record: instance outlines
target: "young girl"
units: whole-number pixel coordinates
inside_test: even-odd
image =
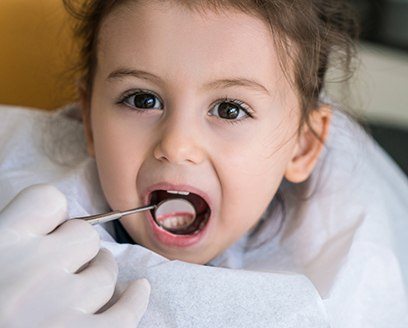
[[[74,15],[81,20],[78,30],[81,40],[81,109],[89,157],[82,152],[84,142],[77,137],[82,126],[72,118],[78,109],[74,106],[52,115],[3,108],[2,131],[12,146],[2,145],[1,208],[1,227],[2,275],[1,323],[6,326],[114,326],[171,327],[407,327],[408,311],[406,288],[408,259],[406,255],[408,183],[405,177],[365,133],[323,95],[326,71],[337,57],[345,62],[347,70],[353,51],[354,24],[343,1],[175,1],[115,1],[89,0]],[[102,227],[75,220],[61,224],[66,218],[64,197],[52,187],[40,185],[25,190],[6,206],[7,202],[26,186],[41,182],[56,185],[68,198],[68,218],[111,210],[125,210],[174,198],[189,199],[198,215],[193,223],[173,215],[159,226],[150,212],[130,215]],[[28,151],[33,155],[29,161],[18,159]]]

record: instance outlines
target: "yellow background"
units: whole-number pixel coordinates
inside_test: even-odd
[[[74,63],[73,59],[76,53],[71,36],[72,20],[64,9],[61,0],[0,0],[0,104],[8,104],[33,107],[45,109],[52,109],[73,101],[75,97],[75,88],[70,75],[70,69]]]

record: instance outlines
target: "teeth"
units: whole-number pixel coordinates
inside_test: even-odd
[[[167,190],[167,193],[174,194],[176,194],[185,195],[185,196],[190,194],[190,192],[186,191],[177,191]]]
[[[177,215],[172,217],[164,219],[164,220],[160,222],[160,225],[165,228],[168,229],[180,228],[184,228],[190,225],[194,220],[194,218],[190,216],[177,216]]]

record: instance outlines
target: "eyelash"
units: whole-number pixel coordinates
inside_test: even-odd
[[[229,124],[237,124],[242,123],[245,119],[246,118],[254,118],[252,111],[249,106],[239,99],[229,98],[227,96],[222,99],[217,101],[211,105],[211,108],[214,109],[214,107],[223,103],[230,103],[238,106],[238,108],[244,112],[246,116],[246,117],[238,119],[230,119],[217,118]]]
[[[163,104],[163,102],[159,96],[155,93],[149,90],[142,89],[138,89],[136,90],[130,90],[124,93],[119,99],[116,103],[118,105],[122,105],[127,109],[134,112],[140,113],[140,114],[146,111],[146,109],[143,110],[137,107],[133,107],[127,104],[126,105],[126,100],[131,97],[140,94],[148,94],[153,96],[159,99],[160,103]]]
[[[211,111],[217,106],[223,103],[230,103],[236,105],[241,110],[245,113],[246,117],[238,119],[225,119],[209,114],[210,116],[214,116],[219,119],[229,124],[236,124],[241,123],[247,118],[254,118],[252,111],[249,106],[242,101],[238,99],[228,98],[227,96],[217,101],[211,105]],[[135,90],[131,90],[123,94],[120,98],[115,104],[122,105],[127,109],[131,111],[134,111],[140,114],[145,113],[147,109],[141,109],[137,107],[133,107],[128,104],[126,104],[126,100],[130,97],[140,94],[148,94],[153,96],[157,98],[163,106],[163,102],[159,96],[155,93],[149,90],[139,89]],[[161,111],[164,108],[160,108]],[[152,110],[157,110],[156,108]]]

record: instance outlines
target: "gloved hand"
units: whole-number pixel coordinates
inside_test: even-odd
[[[118,272],[117,264],[109,251],[100,248],[99,236],[89,223],[79,220],[68,221],[59,226],[64,221],[66,214],[66,201],[64,195],[52,186],[36,185],[24,190],[0,212],[0,327],[121,327],[136,327],[147,307],[150,291],[150,284],[144,279],[133,282],[113,306],[103,312],[94,314],[108,302],[113,294]]]

